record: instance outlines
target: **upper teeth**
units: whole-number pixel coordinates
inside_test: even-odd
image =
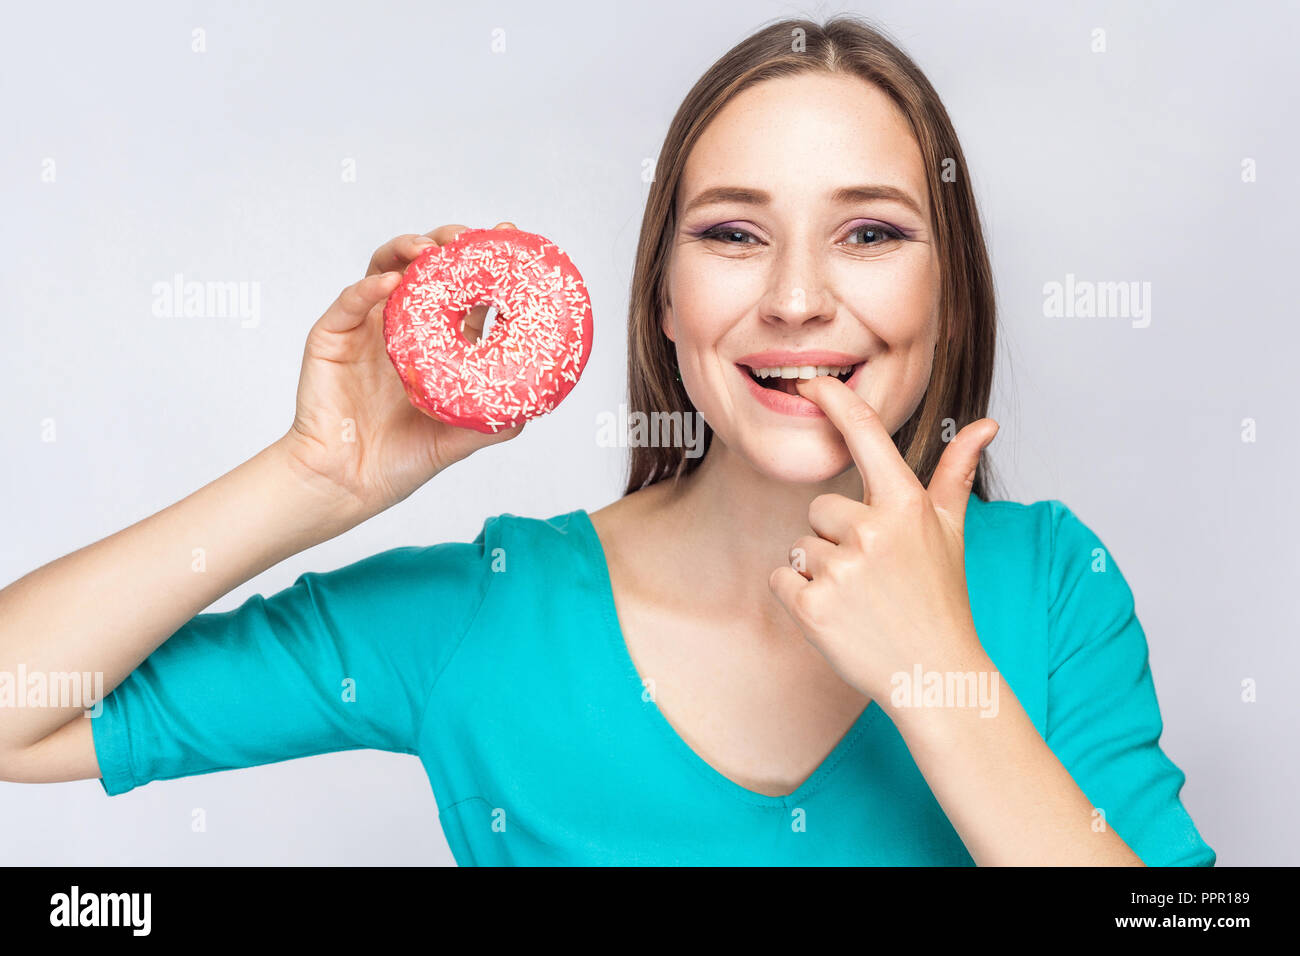
[[[853,365],[837,366],[817,365],[819,366],[788,366],[757,368],[751,369],[755,377],[762,378],[771,378],[771,377],[792,379],[796,378],[809,379],[819,376],[838,376],[849,373],[854,367]]]

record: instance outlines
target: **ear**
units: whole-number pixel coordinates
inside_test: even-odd
[[[664,335],[671,341],[675,343],[675,339],[672,330],[674,323],[674,315],[671,303],[666,303],[661,313],[661,329]]]

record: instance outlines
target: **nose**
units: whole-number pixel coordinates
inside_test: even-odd
[[[826,285],[817,253],[804,244],[785,244],[774,262],[769,287],[760,306],[763,320],[770,324],[795,328],[805,325],[830,321],[834,313],[832,295]]]

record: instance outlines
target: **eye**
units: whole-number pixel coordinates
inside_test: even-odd
[[[753,240],[756,244],[758,241],[752,234],[740,228],[723,224],[709,228],[699,234],[700,238],[717,240],[729,244],[749,244],[746,239]]]
[[[854,228],[850,234],[850,238],[861,236],[860,240],[856,242],[849,242],[850,245],[859,245],[872,247],[884,245],[892,241],[898,241],[906,238],[901,232],[893,227],[880,223],[873,222],[862,224]]]

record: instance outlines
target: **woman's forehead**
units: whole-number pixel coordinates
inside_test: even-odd
[[[771,194],[773,206],[828,202],[841,187],[869,183],[893,187],[911,195],[923,210],[928,210],[927,180],[920,150],[906,117],[882,90],[852,75],[809,73],[763,81],[737,95],[720,110],[693,146],[684,169],[679,198],[685,205],[697,194],[720,186],[742,185]]]

